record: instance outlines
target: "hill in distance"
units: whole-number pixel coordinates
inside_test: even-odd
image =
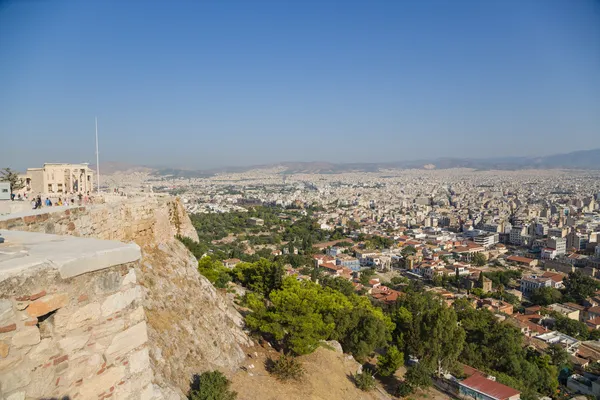
[[[480,170],[510,170],[533,169],[569,169],[600,170],[600,149],[577,151],[540,157],[506,157],[484,158],[454,158],[446,157],[442,158],[378,163],[349,163],[313,162],[287,162],[239,167],[231,167],[202,170],[190,170],[174,168],[153,168],[115,162],[101,164],[101,172],[110,174],[116,172],[147,172],[159,176],[169,176],[181,178],[208,177],[220,173],[227,173],[244,172],[255,169],[263,169],[277,167],[285,168],[282,174],[296,174],[300,173],[317,174],[332,174],[348,172],[374,172],[384,169],[435,169],[468,168]]]

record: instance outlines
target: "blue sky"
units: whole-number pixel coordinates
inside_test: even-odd
[[[592,0],[559,0],[269,1],[52,1],[0,1],[0,164],[21,168],[59,161],[94,161],[94,115],[99,118],[101,160],[194,168],[290,161],[377,162],[445,156],[474,157],[547,154],[600,147],[600,2]]]

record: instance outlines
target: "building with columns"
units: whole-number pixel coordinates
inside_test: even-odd
[[[87,163],[78,164],[56,163],[45,163],[43,167],[39,168],[28,168],[26,174],[23,178],[26,184],[24,191],[35,195],[40,194],[52,195],[61,194],[71,194],[92,192],[94,188],[93,181],[93,175],[94,171],[90,169]]]

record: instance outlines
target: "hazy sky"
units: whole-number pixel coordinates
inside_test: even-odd
[[[514,155],[538,155],[600,147],[600,1],[591,0],[419,0],[187,1],[0,1],[0,166],[28,167],[51,161],[94,162],[94,115],[99,118],[101,160],[200,168],[284,161],[323,161],[346,162],[389,161],[444,156],[478,157]]]

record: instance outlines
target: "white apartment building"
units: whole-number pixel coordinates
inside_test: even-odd
[[[548,277],[544,277],[535,275],[528,275],[530,276],[525,276],[521,278],[520,287],[520,291],[524,293],[529,293],[536,289],[546,287],[552,287],[552,279]]]
[[[494,245],[498,243],[499,243],[499,234],[497,233],[489,233],[485,234],[474,237],[474,243],[475,243],[486,248],[492,247]]]
[[[560,237],[550,237],[547,241],[547,247],[555,250],[556,251],[556,255],[561,255],[566,254],[567,245],[567,241],[566,238]]]

